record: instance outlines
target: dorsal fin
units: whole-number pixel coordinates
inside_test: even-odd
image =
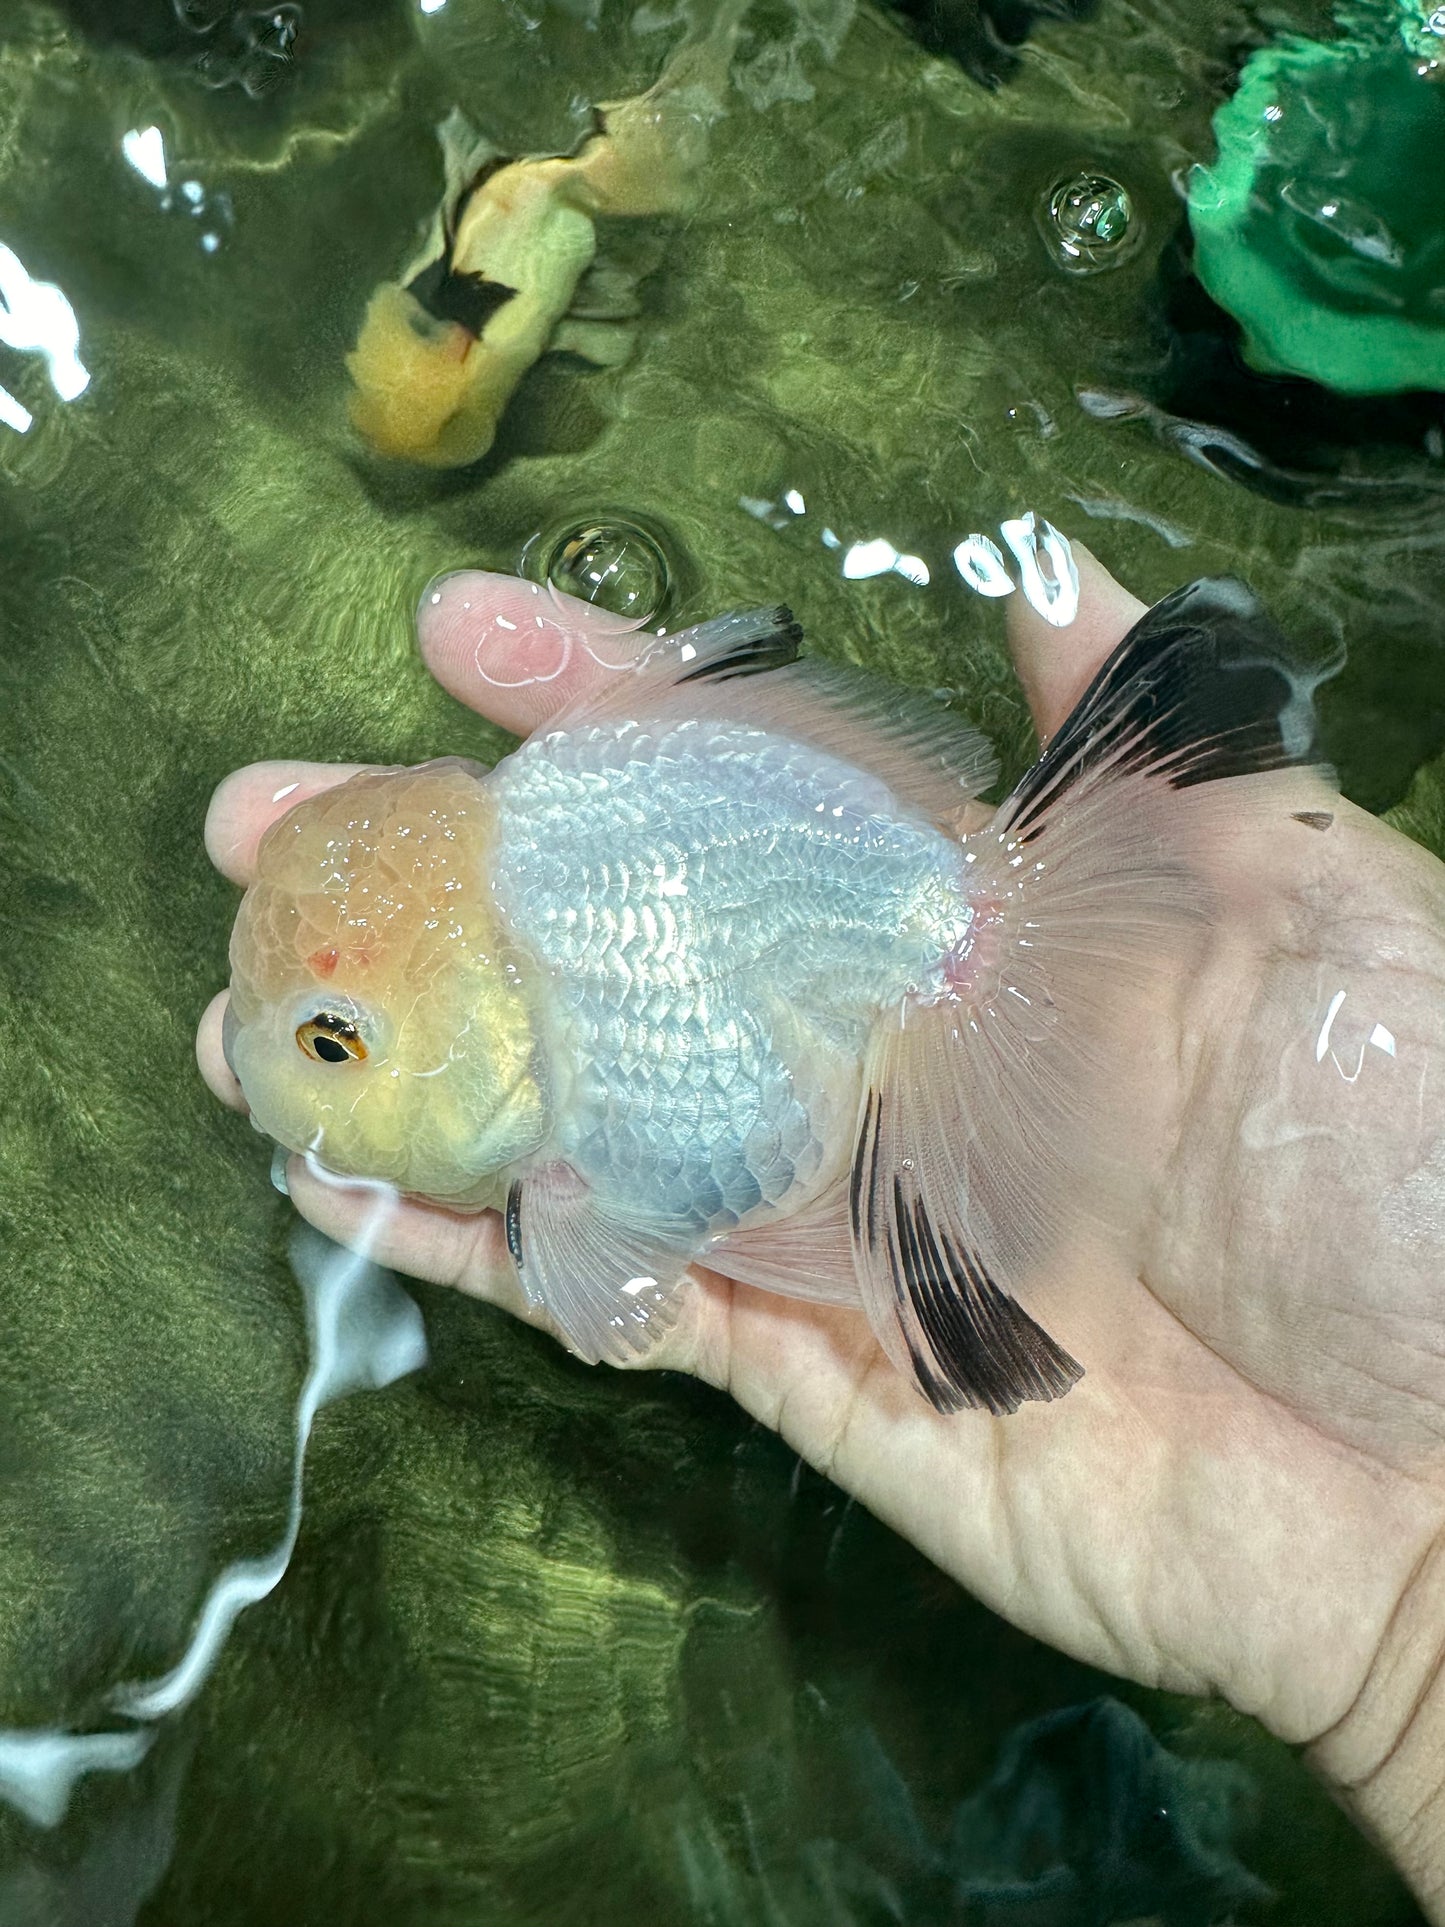
[[[696,714],[703,684],[725,684],[795,663],[802,640],[801,627],[785,604],[726,614],[676,633],[652,638],[636,655],[628,656],[604,682],[595,686],[558,716],[553,727],[567,728],[580,720],[629,720],[659,714],[668,697],[683,689],[688,692],[682,707]],[[630,634],[623,647],[633,647]]]
[[[992,747],[939,699],[850,668],[799,655],[801,628],[785,606],[724,616],[657,640],[560,715],[552,727],[570,727],[583,720],[696,717],[734,721],[793,737],[879,776],[903,803],[949,828],[964,804],[992,783],[998,770]]]
[[[998,825],[1026,836],[1064,791],[1106,766],[1118,773],[1148,771],[1165,777],[1173,789],[1312,762],[1317,745],[1312,690],[1320,677],[1292,670],[1290,644],[1251,590],[1235,578],[1201,578],[1166,597],[1144,614],[1096,675],[1053,740],[1015,789],[998,817]]]

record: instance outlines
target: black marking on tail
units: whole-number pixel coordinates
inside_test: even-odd
[[[521,1220],[522,1192],[522,1181],[519,1177],[513,1181],[509,1188],[506,1200],[504,1217],[506,1240],[509,1251],[519,1270],[523,1263],[522,1227]]]
[[[938,1368],[925,1388],[933,1403],[942,1411],[981,1407],[996,1415],[1012,1413],[1025,1401],[1050,1401],[1066,1393],[1083,1375],[1082,1367],[1012,1298],[1001,1289],[969,1250],[957,1248],[947,1234],[934,1225],[920,1197],[907,1200],[896,1178],[893,1203],[901,1263],[901,1277]]]
[[[676,677],[679,683],[698,681],[726,681],[737,677],[758,674],[787,666],[798,660],[803,636],[802,627],[785,604],[758,611],[755,618],[757,630],[746,634],[724,654],[706,658]]]
[[[866,1100],[864,1118],[850,1176],[849,1195],[850,1217],[855,1240],[865,1241],[862,1206],[863,1195],[867,1197],[866,1242],[870,1249],[876,1249],[877,1241],[876,1207],[878,1190],[879,1124],[881,1113],[881,1100],[877,1091],[869,1090]]]
[[[1177,788],[1316,761],[1315,712],[1292,667],[1297,655],[1251,590],[1234,578],[1203,578],[1175,592],[1147,611],[1096,675],[1059,732],[1002,809],[1000,823],[1025,836],[1039,827],[1050,806],[1081,777],[1105,763],[1120,771],[1158,770]]]
[[[492,316],[515,296],[516,290],[479,274],[454,271],[445,254],[420,272],[407,286],[407,290],[432,319],[458,324],[476,338],[480,338]]]
[[[933,1221],[921,1197],[900,1173],[893,1173],[885,1196],[879,1170],[881,1097],[869,1091],[850,1180],[849,1209],[855,1239],[876,1255],[881,1240],[897,1306],[911,1308],[928,1350],[921,1349],[910,1321],[901,1321],[919,1386],[940,1413],[981,1408],[999,1416],[1015,1412],[1024,1401],[1050,1401],[1065,1394],[1083,1375],[1083,1368],[991,1278],[975,1252],[959,1246]]]

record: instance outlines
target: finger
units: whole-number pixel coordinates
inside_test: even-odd
[[[323,764],[294,761],[254,763],[224,779],[214,793],[207,811],[204,834],[207,852],[213,865],[232,881],[244,887],[255,879],[257,846],[269,827],[297,804],[346,780],[365,766],[358,764]]]
[[[529,580],[479,571],[460,571],[437,578],[424,594],[416,616],[420,649],[429,670],[459,700],[516,734],[525,735],[618,669],[629,665],[654,636],[634,622]]]
[[[1041,743],[1046,743],[1061,726],[1090,680],[1148,607],[1122,588],[1082,543],[1071,544],[1079,575],[1079,607],[1073,622],[1062,628],[1054,627],[1018,593],[1008,600],[1008,640]]]
[[[543,1323],[523,1295],[508,1253],[501,1219],[495,1211],[463,1214],[401,1196],[386,1186],[348,1181],[329,1174],[313,1160],[299,1154],[289,1157],[286,1168],[287,1191],[300,1214],[330,1238],[362,1253],[381,1265],[488,1300],[530,1323]]]
[[[224,1055],[223,1042],[223,1027],[230,994],[223,990],[215,996],[208,1005],[198,1028],[196,1047],[197,1060],[203,1079],[212,1093],[231,1109],[246,1115],[248,1108],[242,1090]]]

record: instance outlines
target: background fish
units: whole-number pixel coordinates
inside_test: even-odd
[[[1266,831],[1329,794],[1311,773],[1312,713],[1289,670],[1289,647],[1242,584],[1195,582],[1146,613],[1082,696],[1064,727],[983,829],[957,834],[959,807],[992,779],[988,748],[938,705],[798,655],[799,631],[785,608],[728,616],[662,640],[488,773],[455,760],[362,774],[297,807],[268,832],[234,932],[227,1052],[259,1128],[327,1166],[463,1210],[500,1207],[523,1288],[582,1356],[620,1360],[645,1351],[675,1318],[681,1273],[695,1258],[742,1280],[796,1295],[861,1301],[886,1352],[938,1408],[1005,1410],[1065,1393],[1082,1369],[1019,1301],[1065,1223],[1111,1219],[1134,1178],[1128,1127],[1148,1106],[1114,1068],[1147,989],[1206,941],[1215,894],[1211,831],[1251,813]],[[521,582],[492,588],[518,624],[537,621],[540,588]]]
[[[725,0],[705,26],[684,38],[654,86],[638,96],[597,106],[595,131],[572,156],[505,157],[454,108],[439,130],[447,181],[443,202],[421,254],[397,281],[374,292],[347,364],[353,383],[349,406],[353,424],[379,453],[432,466],[457,466],[479,460],[491,446],[502,414],[525,372],[549,347],[568,350],[604,366],[626,357],[632,337],[621,325],[637,312],[630,287],[595,269],[595,216],[652,216],[686,211],[696,198],[710,125],[719,115],[740,22],[751,0]]]

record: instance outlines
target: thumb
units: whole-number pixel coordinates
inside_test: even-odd
[[[1008,639],[1017,672],[1025,692],[1041,744],[1056,733],[1097,671],[1148,607],[1121,587],[1085,546],[1070,544],[1079,574],[1079,604],[1074,620],[1064,628],[1054,627],[1019,593],[1008,599]]]

